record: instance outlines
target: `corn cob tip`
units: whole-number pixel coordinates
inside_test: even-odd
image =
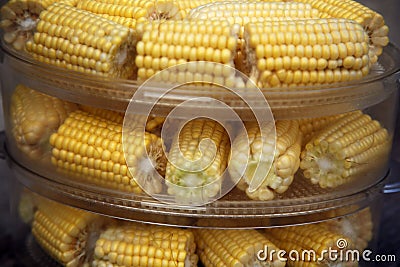
[[[58,262],[65,266],[72,267],[82,266],[85,261],[87,256],[86,252],[93,246],[92,241],[97,239],[95,235],[101,227],[102,221],[98,216],[88,212],[80,210],[41,198],[38,202],[38,208],[35,213],[32,225],[32,233],[39,245],[47,252]]]
[[[173,1],[167,0],[165,1],[157,1],[147,10],[148,14],[147,16],[149,20],[157,20],[161,21],[173,19],[176,20],[180,20],[182,19],[182,15],[179,6]]]
[[[359,176],[364,174],[373,169],[379,170],[385,164],[390,145],[390,139],[387,130],[381,126],[378,121],[372,120],[370,116],[359,111],[348,113],[334,121],[315,134],[306,145],[301,155],[301,160],[300,167],[303,171],[303,175],[311,180],[312,184],[318,184],[324,188],[333,188],[348,182]]]
[[[241,178],[237,185],[239,189],[244,190],[249,198],[260,200],[270,200],[274,198],[276,193],[280,194],[285,192],[289,187],[293,181],[294,175],[299,167],[300,161],[301,139],[301,134],[299,130],[299,123],[295,120],[287,121],[277,121],[276,124],[272,123],[265,124],[260,127],[255,123],[250,123],[246,125],[247,131],[239,133],[234,141],[231,160],[229,168],[229,173],[233,179]],[[249,145],[250,154],[249,156],[247,147]],[[249,142],[245,142],[247,137]],[[245,170],[243,174],[243,167]]]
[[[56,132],[58,127],[62,124],[69,114],[78,108],[77,104],[70,103],[48,95],[43,94],[21,84],[16,86],[11,98],[10,116],[11,120],[11,129],[15,142],[20,150],[31,158],[38,159],[46,155],[49,150],[47,145],[49,138],[52,133]]]
[[[207,202],[221,192],[221,187],[230,150],[230,144],[228,134],[221,124],[215,121],[206,119],[195,119],[186,123],[176,135],[170,149],[165,178],[168,189],[168,193],[175,196],[177,202],[188,204],[201,204]]]

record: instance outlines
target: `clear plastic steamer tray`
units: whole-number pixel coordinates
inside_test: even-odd
[[[115,217],[157,223],[192,226],[233,227],[254,227],[293,224],[323,220],[355,212],[367,204],[371,193],[381,190],[379,184],[387,174],[389,151],[383,157],[384,163],[350,182],[333,189],[325,189],[313,184],[298,171],[292,184],[285,193],[276,195],[275,199],[267,201],[250,200],[245,194],[236,188],[217,201],[198,207],[172,206],[158,201],[146,195],[136,195],[80,182],[59,171],[50,163],[51,147],[39,160],[32,160],[19,150],[11,133],[10,100],[16,85],[22,84],[40,92],[71,102],[117,111],[125,111],[130,99],[139,86],[138,82],[103,78],[77,73],[40,63],[3,45],[4,57],[1,67],[3,96],[6,126],[6,152],[9,156],[11,166],[19,180],[26,186],[36,192],[64,203]],[[277,89],[262,89],[276,120],[310,118],[344,113],[361,109],[388,130],[389,138],[393,136],[398,84],[397,83],[400,59],[400,51],[390,43],[373,68],[372,73],[362,80],[335,85],[293,88],[287,90]],[[205,96],[221,100],[234,109],[245,120],[252,120],[252,111],[233,96],[211,88],[202,87],[200,91],[195,87],[187,86],[175,91],[153,107],[152,116],[166,116],[177,105],[183,101],[192,97]],[[191,113],[208,108],[206,104],[199,103],[188,107]],[[153,90],[157,94],[158,87],[147,88],[150,95]],[[140,105],[150,105],[153,101],[144,101]]]

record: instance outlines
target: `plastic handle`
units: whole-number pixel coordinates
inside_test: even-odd
[[[384,186],[383,191],[384,194],[399,193],[400,191],[400,182],[396,182],[394,183],[388,184]]]

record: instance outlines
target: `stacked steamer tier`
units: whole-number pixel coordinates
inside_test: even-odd
[[[27,244],[31,251],[43,251],[58,263],[67,266],[328,266],[332,264],[358,265],[357,261],[348,257],[374,247],[382,195],[393,138],[400,51],[387,40],[388,29],[381,15],[354,1],[245,2],[229,1],[108,1],[90,0],[32,1],[12,0],[1,8],[2,43],[3,57],[1,75],[6,131],[5,152],[15,176],[24,188],[17,196],[21,218],[32,228],[32,237]],[[299,258],[294,260],[287,255],[269,255],[265,249],[300,252]],[[329,249],[341,251],[343,258],[333,259],[322,252]],[[301,257],[304,250],[316,252],[316,259]]]

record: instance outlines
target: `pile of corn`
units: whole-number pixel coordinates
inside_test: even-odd
[[[233,183],[251,199],[258,200],[270,200],[286,192],[299,174],[323,188],[335,188],[351,182],[359,182],[362,177],[372,171],[380,171],[385,167],[391,144],[391,137],[386,129],[377,121],[359,110],[342,114],[319,118],[292,120],[280,120],[259,126],[254,122],[247,122],[245,130],[230,137],[222,124],[210,119],[195,119],[187,123],[169,140],[163,140],[160,133],[165,119],[158,117],[146,117],[142,115],[130,115],[130,128],[123,133],[124,113],[85,106],[71,104],[37,92],[25,86],[18,85],[12,97],[11,107],[12,133],[18,149],[30,157],[50,161],[61,172],[84,183],[94,184],[101,187],[138,194],[143,192],[169,194],[179,203],[204,203],[217,198],[225,184]]]
[[[31,223],[33,235],[42,248],[52,257],[64,266],[91,266],[95,267],[108,266],[135,266],[148,267],[153,266],[196,267],[200,259],[202,266],[241,266],[245,267],[264,266],[325,266],[341,263],[332,261],[322,252],[337,249],[344,252],[349,249],[364,250],[372,238],[372,223],[370,210],[367,208],[349,216],[315,224],[258,230],[251,229],[243,230],[222,230],[203,228],[195,229],[150,225],[133,222],[125,222],[113,219],[109,219],[51,201],[35,195],[35,207],[33,219]],[[292,262],[289,258],[282,260],[280,255],[271,252],[281,250],[288,251],[295,250],[300,253],[305,250],[315,252],[314,259],[301,259]],[[355,261],[343,262],[347,266],[358,266]],[[346,247],[338,245],[338,241],[346,242]],[[363,224],[358,224],[361,219]]]
[[[176,72],[163,72],[163,81],[182,82],[195,80],[228,85],[239,85],[234,69],[242,70],[261,87],[284,87],[333,83],[359,79],[366,75],[388,41],[388,30],[381,15],[351,0],[339,1],[248,1],[244,2],[201,0],[197,1],[115,0],[79,0],[43,1],[39,1],[13,0],[2,7],[2,24],[6,29],[4,39],[12,43],[24,41],[24,47],[36,60],[77,71],[114,77],[146,79],[169,67],[184,63],[198,63],[179,67]],[[269,200],[287,191],[298,173],[323,188],[334,188],[353,181],[374,169],[382,169],[390,148],[391,138],[386,129],[377,121],[360,111],[323,118],[280,121],[259,126],[248,122],[245,130],[230,138],[220,124],[213,120],[197,119],[186,124],[169,144],[159,136],[164,119],[136,116],[130,132],[122,133],[124,115],[111,111],[77,106],[42,95],[20,85],[14,93],[11,108],[13,136],[19,150],[33,157],[51,153],[51,162],[59,170],[79,180],[107,188],[136,193],[168,193],[181,203],[199,203],[218,196],[228,177],[252,200]],[[8,35],[18,35],[15,40]],[[23,28],[27,24],[35,27]]]
[[[361,78],[368,74],[371,66],[382,52],[382,48],[388,44],[388,28],[380,14],[352,0],[333,0],[265,1],[251,0],[247,1],[189,0],[137,0],[12,0],[2,7],[0,26],[5,29],[4,40],[20,50],[24,49],[37,60],[76,71],[114,77],[144,80],[166,68],[184,63],[205,61],[217,63],[242,71],[261,87],[285,87],[342,82]],[[195,68],[181,69],[176,76],[163,77],[172,82],[193,81],[193,74],[204,82],[225,83],[233,79],[232,72],[198,63]],[[240,86],[240,82],[229,84]]]

